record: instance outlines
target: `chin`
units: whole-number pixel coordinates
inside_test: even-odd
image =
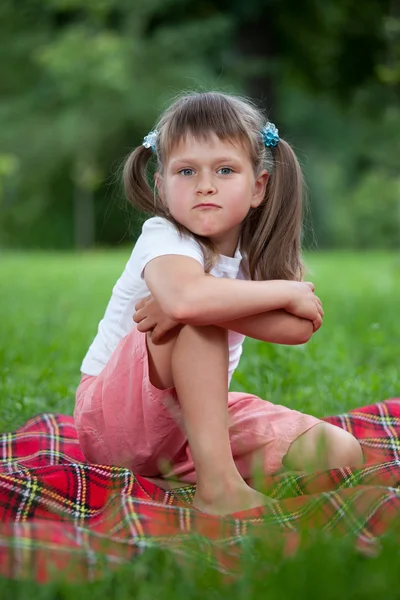
[[[208,238],[214,237],[220,235],[222,233],[213,229],[204,229],[196,228],[196,230],[190,230],[196,235]]]

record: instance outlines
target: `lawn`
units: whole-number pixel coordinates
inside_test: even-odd
[[[400,274],[400,256],[393,254],[316,253],[307,255],[308,278],[314,282],[325,309],[324,325],[307,345],[295,347],[272,346],[251,340],[246,341],[243,357],[230,389],[250,391],[275,402],[319,416],[324,416],[391,397],[400,396],[400,378],[398,365]],[[0,307],[2,316],[0,330],[0,431],[11,431],[35,414],[45,411],[72,414],[75,389],[79,379],[80,362],[92,340],[114,284],[130,254],[128,250],[115,252],[100,251],[88,254],[60,254],[20,253],[0,255]],[[347,541],[337,542],[321,539],[301,555],[274,567],[267,576],[260,577],[260,567],[265,559],[264,549],[257,546],[245,553],[244,575],[229,591],[234,598],[254,598],[267,593],[270,598],[319,597],[372,598],[384,593],[387,598],[398,597],[397,575],[399,559],[398,550],[389,539],[380,557],[371,561],[357,555]],[[74,598],[91,596],[117,598],[220,598],[227,593],[215,572],[184,573],[165,553],[155,552],[139,559],[133,572],[125,570],[101,583],[82,585],[75,589],[46,586],[35,592],[38,598]],[[33,591],[22,583],[0,582],[0,597],[26,598]]]

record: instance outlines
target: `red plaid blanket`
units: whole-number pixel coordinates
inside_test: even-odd
[[[40,581],[46,581],[71,567],[70,576],[76,580],[91,579],[99,575],[105,563],[110,567],[131,560],[149,546],[166,547],[175,552],[179,560],[190,560],[196,551],[194,546],[184,543],[194,531],[204,541],[203,551],[197,553],[196,560],[200,557],[224,572],[234,572],[243,541],[249,532],[275,540],[287,551],[292,551],[298,540],[297,532],[306,527],[343,535],[351,535],[364,550],[375,546],[386,532],[399,529],[400,494],[398,487],[400,475],[400,398],[353,410],[326,420],[349,431],[362,442],[366,464],[358,470],[346,468],[306,475],[285,474],[267,478],[266,484],[269,494],[279,501],[275,505],[243,512],[240,518],[220,518],[204,515],[190,508],[193,486],[167,493],[123,468],[86,464],[80,450],[72,417],[54,414],[42,414],[30,420],[16,432],[0,435],[0,574],[9,577],[33,577]]]

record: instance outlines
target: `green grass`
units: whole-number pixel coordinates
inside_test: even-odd
[[[319,416],[333,414],[390,397],[400,396],[400,379],[398,363],[400,332],[398,313],[400,293],[400,257],[394,254],[373,254],[319,253],[307,255],[308,277],[314,282],[325,309],[324,325],[307,345],[296,347],[272,346],[251,340],[246,340],[243,358],[233,380],[232,389],[249,391],[275,402]],[[14,429],[42,410],[72,414],[80,363],[95,333],[113,286],[129,255],[129,250],[86,254],[0,254],[0,432]],[[229,591],[233,599],[267,596],[275,600],[298,597],[353,598],[399,597],[394,572],[398,572],[399,556],[395,545],[387,542],[379,559],[364,559],[355,553],[349,541],[334,542],[321,539],[296,557],[273,566],[262,545],[245,552],[243,574]],[[147,553],[134,565],[95,584],[85,584],[77,588],[44,586],[33,594],[39,598],[84,598],[90,593],[95,598],[221,598],[227,593],[227,588],[212,571],[199,566],[183,572],[165,552]],[[33,587],[25,588],[22,582],[0,581],[0,598],[24,598],[33,593]]]

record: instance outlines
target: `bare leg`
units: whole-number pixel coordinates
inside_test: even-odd
[[[344,430],[338,427],[328,423],[321,423],[316,425],[297,438],[292,444],[283,461],[284,465],[289,468],[303,470],[310,472],[317,470],[330,469],[344,467],[361,466],[363,462],[363,455],[361,447],[356,438]]]
[[[174,343],[169,345],[170,355],[167,346],[162,350],[148,338],[149,359],[151,363],[150,374],[166,387],[173,381],[180,403],[184,424],[195,466],[197,483],[194,506],[205,512],[222,515],[266,504],[273,501],[246,484],[238,471],[233,459],[230,443],[228,424],[228,352],[227,331],[222,328],[211,326],[195,327],[186,325],[177,334]]]

